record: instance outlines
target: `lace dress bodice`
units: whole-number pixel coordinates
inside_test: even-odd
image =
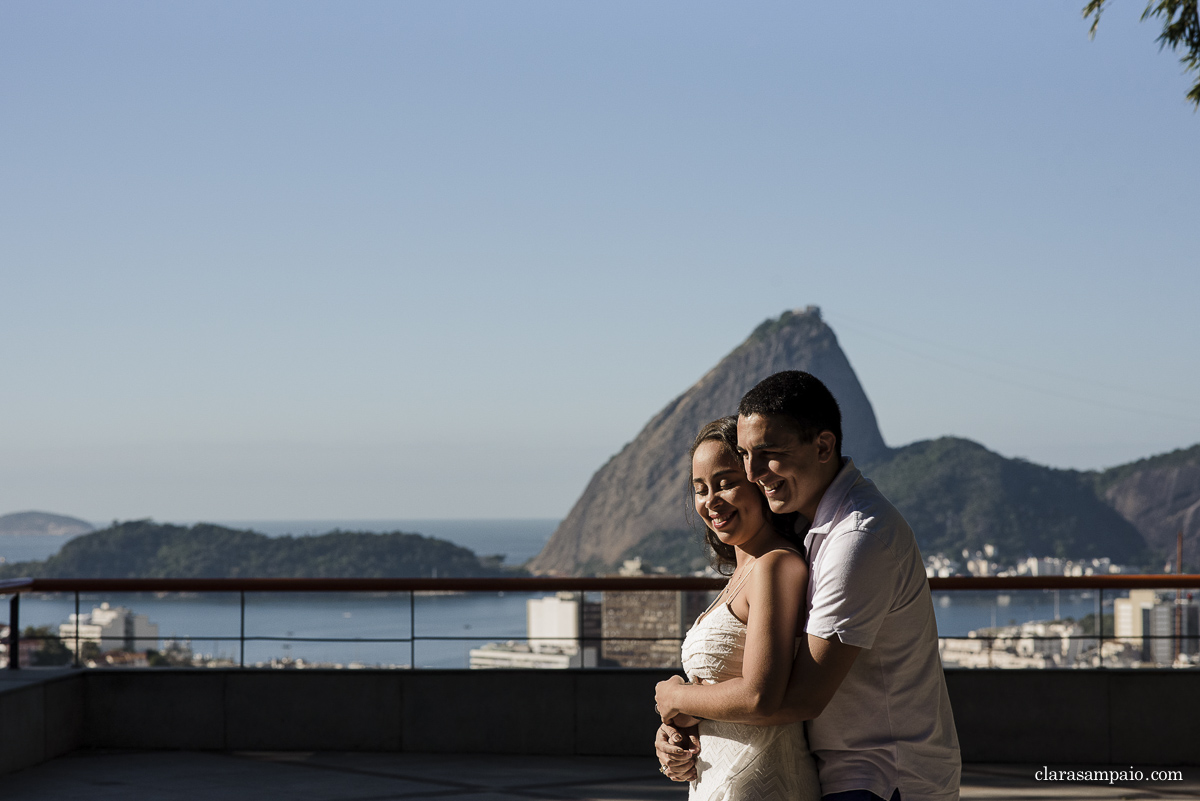
[[[688,632],[682,645],[682,660],[684,670],[691,683],[712,683],[742,676],[746,626],[731,612],[728,603],[716,607],[697,620]]]
[[[689,795],[690,801],[816,801],[821,797],[815,765],[807,746],[804,724],[800,722],[775,726],[755,726],[747,724],[702,720],[699,728],[701,749],[697,762],[697,779],[693,781]],[[747,627],[731,611],[728,604],[721,604],[700,617],[687,634],[682,646],[683,667],[692,683],[713,683],[741,677]]]

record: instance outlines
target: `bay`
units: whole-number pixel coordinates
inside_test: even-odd
[[[957,591],[941,591],[933,593],[938,630],[941,637],[966,637],[971,631],[998,626],[1014,625],[1034,621],[1045,621],[1070,618],[1077,621],[1096,611],[1097,594],[1090,592],[1073,592],[1046,590],[1024,590],[1003,592]],[[1111,613],[1113,599],[1128,594],[1124,592],[1107,592],[1102,596],[1106,612]]]
[[[417,595],[411,609],[408,594],[373,595],[333,593],[285,594],[247,593],[246,637],[404,639],[411,637],[410,616],[415,618],[417,642],[306,642],[302,640],[247,640],[244,660],[248,665],[286,657],[320,663],[380,665],[417,665],[421,667],[466,667],[468,650],[488,642],[525,638],[527,593],[482,593],[443,595]],[[333,530],[418,533],[454,542],[481,555],[504,554],[506,564],[519,565],[540,552],[558,523],[558,519],[400,519],[246,520],[211,521],[232,528],[253,530],[271,536],[323,534]],[[80,611],[86,613],[102,602],[131,609],[159,626],[159,647],[168,639],[190,640],[193,652],[240,660],[241,603],[237,594],[159,595],[81,594]],[[74,612],[74,597],[69,595],[26,595],[21,604],[22,626],[51,626],[54,630]],[[0,537],[0,556],[11,562],[45,559],[58,551],[69,538],[31,535]]]
[[[526,632],[526,600],[543,594],[496,592],[415,596],[411,607],[409,593],[245,593],[245,664],[252,665],[282,658],[303,659],[307,662],[345,665],[352,663],[378,667],[415,665],[428,668],[466,668],[469,650],[488,642],[524,639]],[[145,615],[158,627],[159,641],[139,643],[138,649],[162,649],[166,640],[188,640],[194,653],[240,661],[241,602],[238,593],[173,594],[81,593],[79,609],[84,615],[104,601]],[[50,626],[55,633],[75,610],[73,594],[26,594],[21,598],[21,626]],[[408,640],[415,621],[416,642],[381,642],[377,640]],[[362,638],[359,642],[307,641]]]
[[[252,665],[286,657],[315,663],[438,668],[466,668],[469,650],[488,642],[522,640],[526,635],[526,601],[548,593],[489,592],[415,596],[412,607],[408,593],[247,593],[245,611],[245,664]],[[79,607],[84,614],[103,601],[144,614],[159,627],[159,644],[143,643],[141,648],[158,647],[167,639],[189,640],[195,653],[240,660],[241,601],[237,593],[179,594],[108,594],[82,593]],[[964,637],[972,630],[1013,623],[1055,619],[1054,591],[1003,592],[935,592],[935,612],[942,637]],[[66,623],[74,609],[73,595],[23,595],[21,606],[22,627]],[[1080,619],[1095,610],[1096,597],[1090,594],[1061,592],[1057,605],[1058,617]],[[416,643],[403,642],[308,642],[303,638],[322,639],[405,640],[411,636],[415,619]],[[1107,611],[1117,593],[1106,593],[1104,598]],[[259,640],[255,637],[283,638],[278,640]]]
[[[488,642],[524,639],[526,600],[546,593],[475,593],[416,596],[413,608],[407,593],[376,595],[344,593],[247,593],[245,662],[250,665],[286,657],[331,664],[406,665],[439,668],[466,668],[470,649]],[[323,534],[331,530],[420,533],[454,542],[483,555],[503,553],[507,564],[520,564],[540,552],[559,521],[552,519],[435,520],[427,519],[327,520],[223,520],[217,524],[254,530],[271,536]],[[240,660],[241,605],[238,594],[178,595],[110,595],[82,594],[79,608],[85,613],[103,601],[128,607],[159,625],[160,641],[187,638],[196,652]],[[1057,593],[1052,591],[992,592],[955,591],[934,593],[939,633],[944,637],[964,637],[971,631],[993,626],[1069,617],[1079,619],[1095,611],[1096,597],[1090,593]],[[23,597],[22,625],[48,625],[56,629],[74,610],[73,595]],[[43,559],[57,551],[66,539],[50,536],[0,536],[0,555],[11,561]],[[410,642],[307,642],[303,638],[320,639],[407,640],[413,633],[409,618],[415,618],[417,641]],[[1106,611],[1117,593],[1104,594]],[[254,637],[293,638],[261,641]]]

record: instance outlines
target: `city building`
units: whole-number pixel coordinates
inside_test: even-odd
[[[98,607],[94,607],[91,612],[79,615],[70,614],[69,621],[59,625],[59,638],[74,653],[77,641],[81,649],[84,644],[93,643],[101,652],[112,651],[144,651],[158,648],[158,626],[148,620],[147,616],[135,613],[124,607],[111,607],[108,602],[104,602]]]
[[[527,642],[490,643],[469,652],[469,667],[473,669],[498,668],[546,668],[595,667],[597,663],[598,636],[600,629],[600,603],[584,601],[581,606],[580,593],[560,592],[555,595],[526,601],[527,627]]]
[[[19,664],[28,665],[34,662],[35,654],[42,646],[42,642],[38,640],[21,638],[19,649]],[[8,625],[0,625],[0,668],[7,668],[9,659],[9,646],[11,630]]]
[[[1072,621],[1031,621],[1021,624],[970,631],[966,638],[942,638],[939,642],[940,654],[944,667],[979,668],[1032,668],[1077,667],[1098,661],[1097,638],[1084,636],[1081,627]]]
[[[1119,598],[1114,601],[1114,634],[1116,639],[1139,650],[1142,663],[1170,665],[1177,661],[1177,656],[1193,657],[1200,653],[1200,605],[1189,596],[1176,600],[1173,593],[1161,594],[1152,589],[1130,590],[1128,598]]]
[[[660,668],[678,668],[680,664],[680,650],[683,637],[696,619],[706,608],[713,594],[706,592],[655,591],[602,592],[601,610],[602,650],[601,656],[604,664],[623,667]]]

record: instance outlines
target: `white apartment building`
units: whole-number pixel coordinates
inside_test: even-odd
[[[143,651],[158,648],[158,626],[148,620],[146,615],[136,614],[124,607],[111,607],[108,602],[104,602],[98,607],[94,607],[91,612],[79,615],[77,621],[75,614],[70,615],[69,622],[60,624],[59,637],[69,650],[74,651],[77,640],[81,648],[86,642],[95,644],[102,651]]]
[[[1130,590],[1128,598],[1119,598],[1114,601],[1114,636],[1118,640],[1141,648],[1141,662],[1169,665],[1174,664],[1177,648],[1182,653],[1190,656],[1200,651],[1200,606],[1190,598],[1177,601],[1172,597],[1160,597],[1154,589]],[[1176,616],[1178,612],[1181,628],[1179,642],[1176,642]]]
[[[597,650],[595,646],[585,646],[580,653],[580,633],[581,615],[578,594],[569,592],[560,592],[556,595],[527,600],[527,644],[510,641],[506,643],[492,643],[469,651],[469,665],[472,669],[485,668],[549,668],[592,667],[596,666]]]

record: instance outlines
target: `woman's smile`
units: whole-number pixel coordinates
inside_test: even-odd
[[[714,529],[719,531],[728,527],[733,519],[737,514],[735,509],[725,513],[721,516],[716,516],[710,515],[710,523]]]
[[[705,441],[693,453],[693,484],[696,512],[722,542],[741,548],[767,528],[766,513],[762,496],[757,486],[748,480],[739,459],[717,441]]]

